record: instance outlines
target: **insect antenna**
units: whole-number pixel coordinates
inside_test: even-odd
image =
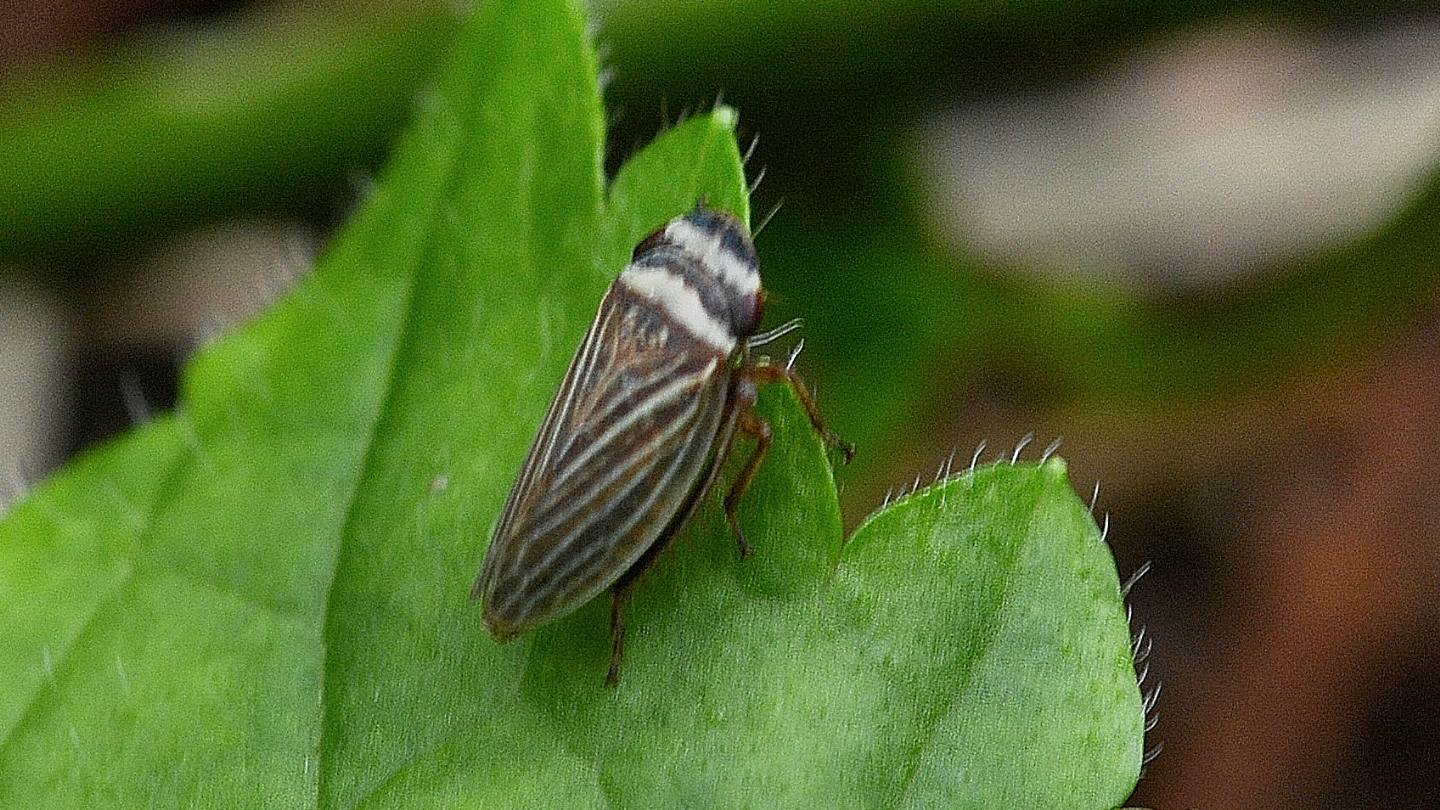
[[[768,344],[803,326],[803,319],[795,318],[765,332],[752,336],[745,341],[748,348],[754,348]]]

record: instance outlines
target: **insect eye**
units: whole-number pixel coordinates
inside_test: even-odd
[[[654,248],[664,240],[665,236],[665,229],[660,229],[651,233],[636,246],[632,254],[632,261],[639,258],[643,254],[648,252]]]

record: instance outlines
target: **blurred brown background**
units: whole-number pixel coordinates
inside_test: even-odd
[[[1432,807],[1440,789],[1440,657],[1436,655],[1440,501],[1440,13],[1423,4],[1047,2],[816,4],[794,0],[609,0],[593,4],[609,87],[611,168],[678,116],[723,99],[739,108],[743,139],[758,136],[750,169],[768,168],[754,199],[757,218],[786,201],[757,239],[778,319],[804,314],[808,348],[801,360],[838,428],[863,451],[841,480],[852,526],[893,490],[988,439],[987,461],[1034,433],[1030,456],[1058,437],[1082,498],[1096,484],[1122,578],[1151,563],[1131,595],[1136,625],[1150,638],[1149,681],[1165,683],[1149,745],[1163,742],[1132,802],[1156,808]],[[208,2],[204,0],[17,0],[0,9],[0,506],[76,452],[174,403],[177,369],[197,344],[281,295],[359,199],[453,31],[457,7],[423,0]]]

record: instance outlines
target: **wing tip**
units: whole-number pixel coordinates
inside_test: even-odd
[[[483,617],[489,634],[499,643],[506,643],[525,631],[526,627],[508,622],[496,616],[487,608]]]
[[[489,579],[486,575],[486,571],[482,571],[471,587],[469,595],[472,601],[483,601],[483,620],[490,635],[497,641],[503,643],[508,641],[523,632],[526,628],[513,622],[507,621],[496,614],[493,600],[489,598],[487,594]]]

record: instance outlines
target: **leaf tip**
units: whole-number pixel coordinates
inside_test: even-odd
[[[1068,466],[1063,457],[1056,455],[1052,455],[1043,462],[1040,466],[1041,470],[1049,477],[1053,479],[1068,479]]]
[[[721,127],[732,131],[736,128],[738,121],[738,113],[734,107],[722,104],[718,104],[712,109],[711,118]]]

